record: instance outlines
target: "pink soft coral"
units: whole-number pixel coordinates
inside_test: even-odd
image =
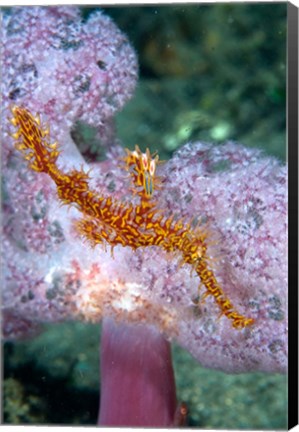
[[[120,31],[109,17],[98,11],[91,14],[86,22],[82,21],[79,8],[67,6],[63,7],[33,7],[13,8],[12,13],[4,14],[1,29],[2,57],[2,108],[4,112],[11,103],[23,104],[33,111],[43,113],[51,122],[51,131],[56,138],[65,142],[65,149],[67,149],[68,135],[75,122],[80,120],[98,128],[103,140],[111,138],[112,121],[116,112],[120,110],[133,93],[137,78],[137,61],[136,56],[125,35]]]
[[[72,227],[72,219],[80,215],[77,209],[62,207],[58,201],[54,185],[47,176],[31,172],[15,151],[7,121],[3,129],[3,249],[4,253],[3,332],[8,339],[32,333],[37,324],[71,319],[98,322],[104,317],[106,324],[112,318],[130,328],[130,324],[143,324],[156,341],[155,331],[176,340],[189,351],[205,366],[231,372],[258,370],[283,373],[286,369],[287,353],[286,338],[287,334],[286,295],[287,283],[286,240],[286,168],[258,151],[230,143],[218,147],[200,143],[187,144],[161,169],[163,188],[154,196],[165,215],[174,213],[179,217],[200,219],[209,232],[208,249],[216,275],[225,293],[240,312],[254,318],[254,325],[241,331],[233,329],[226,317],[218,319],[219,309],[211,297],[201,304],[197,302],[199,280],[187,265],[180,266],[180,257],[152,247],[133,253],[129,248],[115,247],[114,257],[100,248],[92,250],[76,236]],[[78,9],[72,7],[14,8],[12,15],[5,16],[2,30],[4,73],[2,85],[4,116],[8,115],[10,102],[22,104],[34,112],[40,112],[50,124],[52,137],[58,140],[63,150],[61,162],[66,169],[83,165],[86,171],[92,166],[92,187],[118,199],[128,199],[128,184],[119,166],[119,157],[123,155],[122,149],[114,145],[113,130],[113,117],[132,93],[136,79],[136,57],[126,39],[108,18],[99,12],[91,16],[85,24],[80,21]],[[89,165],[85,163],[71,137],[71,129],[79,119],[96,127],[104,140],[112,145],[105,162]],[[175,399],[172,387],[167,404],[166,424],[170,425],[174,412]],[[162,350],[164,345],[159,336],[157,340]]]

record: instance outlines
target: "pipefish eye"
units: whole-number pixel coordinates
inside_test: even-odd
[[[143,168],[146,172],[148,169],[148,159],[147,154],[143,153],[141,159],[142,157],[142,162]]]
[[[156,167],[156,161],[154,160],[152,160],[150,161],[149,172],[152,178],[154,176]]]

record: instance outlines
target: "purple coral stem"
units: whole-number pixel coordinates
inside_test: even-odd
[[[175,382],[172,364],[170,344],[154,327],[140,324],[136,326],[128,324],[118,323],[106,317],[103,321],[100,364],[101,370],[101,397],[98,424],[108,426],[173,426],[176,408],[176,397]]]

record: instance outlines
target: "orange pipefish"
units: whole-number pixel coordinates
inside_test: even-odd
[[[190,224],[183,221],[174,221],[173,217],[166,217],[153,199],[154,189],[161,187],[159,179],[156,175],[156,167],[159,162],[157,154],[152,155],[148,149],[143,154],[137,145],[133,152],[126,150],[127,154],[124,161],[132,179],[135,192],[140,198],[140,203],[136,205],[120,202],[110,196],[102,196],[89,187],[89,173],[74,169],[68,172],[62,171],[57,164],[57,160],[60,153],[57,143],[50,144],[49,139],[49,129],[41,124],[39,116],[34,117],[28,109],[15,105],[11,109],[13,116],[10,122],[19,129],[11,136],[16,140],[15,147],[23,156],[32,170],[47,173],[56,184],[58,197],[64,204],[76,206],[82,213],[82,218],[75,222],[75,229],[94,246],[98,244],[109,244],[113,250],[116,245],[120,245],[134,249],[156,245],[168,252],[173,252],[177,251],[181,253],[183,262],[192,266],[207,290],[203,297],[212,295],[222,314],[231,320],[234,328],[240,329],[253,324],[253,319],[247,318],[236,311],[230,301],[224,294],[213,272],[208,266],[209,259],[207,255],[207,235],[198,228],[195,233]]]

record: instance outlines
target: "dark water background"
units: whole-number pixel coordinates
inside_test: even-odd
[[[171,157],[172,152],[188,141],[202,140],[219,144],[229,138],[250,147],[263,148],[266,153],[285,160],[286,150],[286,3],[240,4],[176,5],[141,7],[107,7],[103,8],[129,37],[138,55],[140,68],[140,77],[135,96],[117,117],[118,135],[126,147],[133,148],[136,143],[143,148],[158,149],[162,159]],[[99,379],[98,364],[99,326],[74,323],[47,326],[45,332],[33,340],[19,343],[4,343],[3,407],[4,423],[64,424],[95,424],[97,416]],[[190,410],[189,425],[202,428],[247,429],[286,429],[286,377],[281,375],[254,373],[234,376],[202,368],[184,351],[174,345],[173,349],[178,399],[186,401]],[[82,128],[82,133],[92,140],[92,130]],[[93,8],[82,10],[86,17]]]

